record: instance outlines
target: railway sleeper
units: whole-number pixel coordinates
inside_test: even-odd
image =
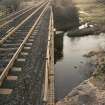
[[[19,40],[21,38],[23,41],[25,36],[24,37],[20,36],[16,36],[18,37],[10,37],[9,40]],[[19,39],[19,37],[20,37],[20,38]]]
[[[32,44],[34,43],[25,43],[25,45],[30,46],[34,45]]]
[[[33,35],[35,35],[39,32],[34,31],[32,34]]]
[[[18,38],[24,39],[25,38],[27,33],[23,35],[24,34],[19,33],[21,34],[17,34],[15,37],[13,36],[14,39],[18,39],[16,38],[20,39]]]
[[[30,47],[24,47],[24,50],[30,50],[32,48]]]
[[[33,36],[30,36],[30,38],[35,38],[34,34]]]
[[[21,53],[22,56],[26,56],[30,53],[26,52],[21,52]]]
[[[11,70],[11,71],[16,72],[21,72],[22,70],[22,68],[20,67],[13,67]]]
[[[38,32],[40,28],[40,26],[37,26],[36,28],[36,32]]]
[[[33,42],[35,40],[33,39],[28,39],[29,42]]]
[[[40,30],[36,28],[34,32],[38,33],[39,31]]]
[[[7,48],[9,47],[5,48],[0,48],[0,52],[12,51],[15,50],[13,51],[17,50],[17,47],[13,48]]]
[[[15,81],[19,78],[16,76],[7,76],[7,80],[10,81]]]
[[[8,47],[0,47],[0,51],[6,51],[9,50],[7,51],[12,50],[17,50],[17,47],[10,47],[6,46]]]
[[[35,39],[32,37],[28,38],[31,39]]]
[[[20,39],[16,39],[18,40],[6,40],[5,44],[6,43],[20,43],[24,40]]]
[[[24,58],[19,58],[15,61],[20,62],[25,62],[27,60]],[[5,63],[10,61],[12,59],[3,59],[2,62],[6,62]]]
[[[25,62],[27,60],[24,58],[19,58],[18,57],[17,62]]]
[[[9,89],[8,87],[8,89],[4,88],[0,88],[0,94],[3,95],[10,95],[13,91],[13,89]]]
[[[2,56],[3,57],[7,56],[8,57],[12,57],[14,53],[13,52],[9,53],[8,52],[4,53],[1,53],[0,56],[0,60]]]
[[[15,67],[11,68],[11,71],[10,69],[9,75],[16,76],[18,77],[22,71],[22,67],[20,66],[13,66]]]
[[[13,46],[17,47],[22,43],[6,43],[2,45],[4,47]]]

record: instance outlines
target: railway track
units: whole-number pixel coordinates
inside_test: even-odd
[[[29,7],[27,8],[25,8],[14,13],[13,13],[6,17],[0,20],[0,25],[1,25],[6,21],[12,20],[10,19],[13,18],[25,11],[29,9]]]
[[[26,58],[28,54],[28,50],[30,50],[33,43],[35,39],[36,35],[36,33],[41,29],[39,29],[41,24],[41,20],[48,9],[49,5],[49,2],[46,2],[43,4],[28,17],[20,24],[16,28],[7,35],[4,37],[2,38],[5,39],[1,44],[0,49],[0,94],[11,94],[13,90],[13,89],[3,87],[6,81],[16,81],[18,77],[18,76],[12,74],[15,74],[17,72],[21,72],[21,68],[19,67],[15,67],[15,66],[24,62],[25,62]],[[43,46],[43,43],[42,44]],[[40,46],[39,47],[40,49]]]
[[[38,6],[40,6],[45,2],[41,2],[43,3],[38,4],[36,8],[36,6],[34,7],[29,8],[24,10],[17,13],[16,16],[12,16],[12,18],[10,15],[11,19],[10,20],[1,25],[0,26],[0,39],[2,37],[11,31],[19,24],[21,24],[21,22],[35,11],[35,8],[36,10]]]
[[[0,25],[1,25],[5,22],[9,21],[14,18],[26,11],[30,9],[32,7],[26,7],[28,8],[24,8],[16,12],[11,13],[11,14],[6,17],[2,19],[0,19]],[[42,1],[41,3],[37,3],[36,6],[36,7],[40,5],[42,3],[43,3]]]

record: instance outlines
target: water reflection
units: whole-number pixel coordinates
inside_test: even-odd
[[[58,34],[60,35],[55,35],[54,40],[55,43],[53,44],[55,45],[54,48],[54,59],[55,57],[54,61],[55,65],[56,63],[56,62],[61,60],[63,57],[63,34]]]
[[[95,50],[101,48],[103,44],[101,43],[104,43],[105,35],[95,36],[91,36],[79,37],[71,38],[66,35],[59,35],[61,36],[56,36],[55,45],[55,50],[56,48],[55,55],[55,63],[56,61],[55,68],[55,83],[56,99],[58,100],[63,98],[75,87],[81,82],[86,79],[89,78],[91,72],[92,73],[94,69],[94,66],[90,63],[90,59],[88,58],[83,57],[83,55],[93,50]]]
[[[58,30],[66,30],[64,31],[69,30],[75,28],[77,28],[79,25],[79,19],[78,10],[75,6],[72,0],[54,0],[53,10],[54,12],[54,20],[55,28]]]

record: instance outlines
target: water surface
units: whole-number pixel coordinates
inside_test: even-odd
[[[86,58],[82,55],[86,54],[91,51],[101,48],[105,45],[104,43],[105,35],[102,35],[104,34],[98,36],[96,35],[81,37],[76,37],[71,38],[66,35],[67,34],[63,35],[61,34],[57,36],[55,36],[55,83],[56,99],[58,100],[63,98],[75,87],[84,80],[88,78],[89,78],[91,72],[92,73],[94,71],[94,67],[90,62],[90,58]]]

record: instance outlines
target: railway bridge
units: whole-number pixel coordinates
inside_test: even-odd
[[[54,27],[53,16],[53,12],[51,4],[51,1],[43,1],[32,7],[28,7],[9,15],[1,20],[0,21],[0,105],[54,105],[55,98],[54,95]]]

